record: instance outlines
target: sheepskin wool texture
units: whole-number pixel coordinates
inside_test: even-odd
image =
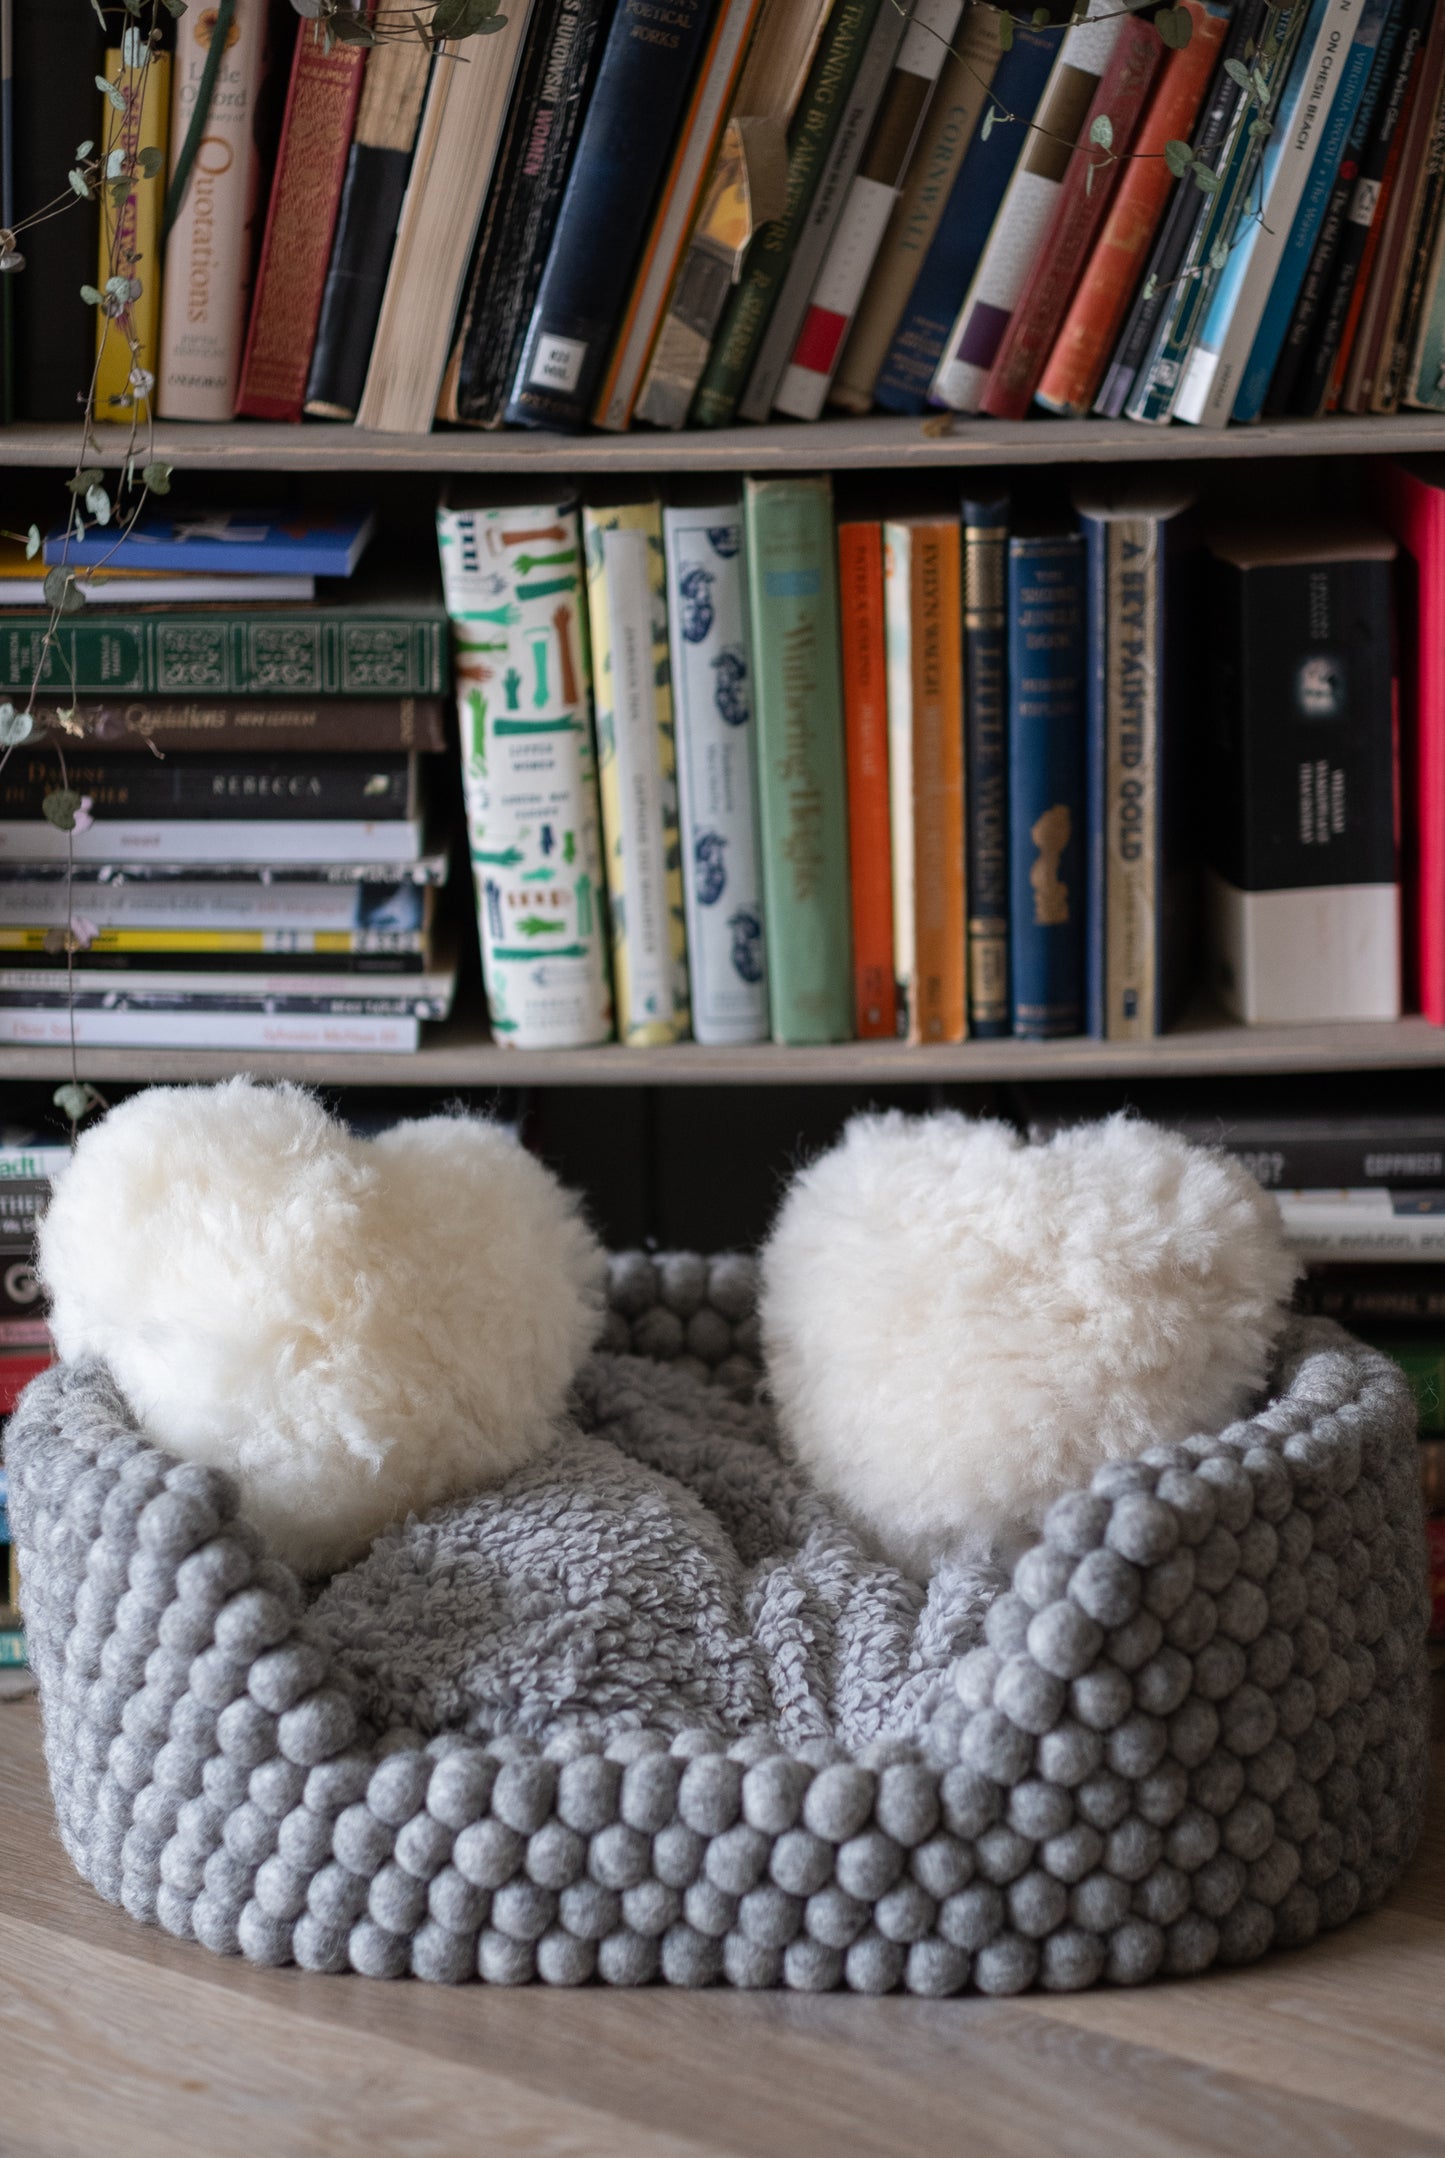
[[[853,1120],[839,1144],[795,1179],[763,1255],[761,1317],[768,1376],[784,1432],[800,1464],[896,1564],[922,1578],[945,1556],[1009,1555],[1034,1533],[1050,1503],[1108,1461],[1229,1425],[1263,1387],[1297,1268],[1285,1245],[1275,1203],[1234,1160],[1125,1115],[1063,1130],[1046,1143],[1030,1143],[1005,1124],[945,1113],[916,1120],[895,1112]]]
[[[243,1509],[275,1553],[303,1572],[328,1571],[358,1555],[387,1524],[503,1478],[552,1445],[573,1378],[602,1325],[606,1261],[571,1196],[499,1125],[458,1115],[401,1123],[371,1140],[355,1139],[300,1088],[235,1079],[213,1088],[155,1088],[127,1100],[81,1137],[40,1228],[39,1261],[63,1358],[102,1357],[148,1436],[176,1457],[225,1470],[237,1480]]]

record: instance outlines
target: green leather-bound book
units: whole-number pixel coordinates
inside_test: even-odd
[[[845,763],[834,512],[830,481],[807,477],[746,481],[745,518],[749,610],[754,662],[771,1034],[781,1044],[809,1044],[852,1038],[853,1014]]]

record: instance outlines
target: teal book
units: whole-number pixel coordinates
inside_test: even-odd
[[[765,921],[771,1034],[779,1044],[813,1044],[853,1038],[853,1008],[845,757],[834,512],[831,485],[825,477],[747,480],[744,517],[750,628],[755,674]]]

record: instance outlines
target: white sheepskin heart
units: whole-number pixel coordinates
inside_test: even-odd
[[[945,1113],[914,1120],[896,1112],[853,1120],[839,1144],[795,1179],[763,1255],[761,1322],[769,1376],[782,1427],[802,1466],[906,1570],[923,1577],[940,1558],[1007,1554],[1031,1538],[1049,1504],[1107,1461],[1227,1425],[1263,1385],[1297,1268],[1285,1245],[1275,1203],[1235,1161],[1123,1114],[1031,1144],[1006,1125]]]
[[[332,1569],[356,1556],[387,1523],[506,1476],[551,1442],[574,1374],[601,1327],[605,1260],[570,1194],[502,1128],[481,1119],[449,1116],[401,1123],[372,1140],[356,1140],[300,1088],[236,1079],[215,1087],[157,1087],[127,1100],[81,1138],[42,1223],[38,1251],[60,1355],[103,1357],[150,1436],[173,1454],[222,1468],[237,1479],[243,1508],[276,1553],[307,1573]]]

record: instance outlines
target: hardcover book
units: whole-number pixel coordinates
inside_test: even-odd
[[[1372,472],[1372,502],[1399,548],[1397,592],[1400,612],[1401,708],[1407,723],[1403,746],[1407,798],[1413,827],[1407,832],[1414,988],[1421,1012],[1435,1025],[1445,1025],[1445,463],[1438,459],[1384,462]]]
[[[420,955],[426,948],[432,911],[431,891],[411,884],[349,885],[263,881],[255,877],[247,880],[152,883],[109,882],[91,887],[78,907],[93,932],[86,950],[92,953],[252,953],[381,954]],[[55,931],[66,929],[73,907],[62,882],[0,882],[0,951],[44,951]]]
[[[717,0],[674,0],[665,37],[657,33],[653,0],[620,0],[607,37],[505,414],[513,423],[576,429],[588,422],[664,170],[716,9]]]
[[[1007,559],[1011,504],[1006,492],[966,498],[963,503],[966,818],[966,879],[970,1032],[983,1039],[1008,1035],[1011,1022],[1009,951],[1008,670]]]
[[[160,168],[151,176],[137,169],[119,205],[106,190],[101,193],[97,287],[103,291],[111,277],[125,276],[141,287],[121,317],[96,310],[95,410],[100,418],[125,419],[149,409],[149,395],[132,380],[133,373],[156,373],[160,316],[162,207],[171,92],[171,55],[152,50],[137,85],[117,46],[106,53],[105,78],[124,100],[125,112],[117,112],[108,95],[102,101],[101,149],[108,165],[117,150],[125,160],[136,160],[144,150],[159,154]]]
[[[666,579],[660,505],[645,501],[583,511],[607,890],[619,1038],[632,1047],[652,1046],[685,1038],[689,1030],[689,992],[676,761],[666,615]]]
[[[815,1043],[852,1038],[853,992],[849,923],[847,811],[834,521],[831,485],[825,477],[745,481],[745,529],[751,635],[756,667],[765,905],[772,1036],[780,1043]]]
[[[669,639],[680,802],[680,822],[693,1034],[700,1043],[715,1044],[762,1041],[768,1037],[768,1012],[757,788],[754,672],[747,619],[741,505],[735,500],[710,507],[664,510]]]
[[[156,409],[161,418],[228,422],[236,411],[260,195],[259,104],[268,61],[269,11],[265,0],[238,0],[202,141],[166,242]],[[170,171],[174,175],[204,71],[216,18],[214,11],[191,7],[178,21],[170,132]]]
[[[151,747],[162,752],[205,748],[223,751],[346,751],[362,753],[412,749],[439,753],[449,745],[440,697],[253,699],[211,696],[74,700],[66,696],[66,709],[72,708],[88,743],[115,748]],[[36,730],[58,727],[55,699],[36,705]]]
[[[1410,359],[1416,345],[1437,234],[1445,204],[1445,61],[1439,62],[1434,78],[1434,117],[1422,147],[1421,175],[1415,198],[1415,208],[1402,257],[1397,299],[1381,349],[1377,378],[1369,409],[1381,414],[1398,411]]]
[[[577,506],[568,502],[523,508],[438,509],[438,532],[443,578],[454,635],[464,794],[489,1021],[496,1039],[521,1048],[577,1047],[610,1039],[613,1033],[595,757],[584,642],[585,575]]]
[[[898,1029],[901,1036],[915,1038],[916,978],[916,905],[911,638],[909,598],[911,583],[909,527],[884,527],[884,584],[886,684],[887,690],[889,816],[894,967]]]
[[[1317,519],[1306,527],[1263,526],[1212,534],[1209,720],[1208,914],[1210,981],[1232,1015],[1248,1024],[1395,1018],[1400,1012],[1400,899],[1395,804],[1395,742],[1390,590],[1394,541],[1368,524]]]
[[[1084,605],[1082,540],[1077,533],[1011,534],[1008,545],[1009,684],[1010,956],[1013,1034],[1042,1040],[1081,1032],[1084,1015],[1086,844],[1084,768]]]
[[[298,24],[280,143],[272,175],[256,283],[242,361],[237,413],[282,422],[300,420],[367,53],[365,47],[342,39],[329,46],[317,23],[304,20]]]
[[[420,1020],[410,1016],[335,1017],[324,1015],[261,1013],[82,1011],[0,1008],[0,1044],[57,1050],[127,1047],[198,1050],[239,1053],[302,1052],[318,1055],[358,1053],[414,1053],[420,1045]],[[50,1359],[24,1369],[25,1382]]]
[[[53,750],[27,747],[13,754],[0,774],[0,817],[40,815],[42,802],[62,783],[84,797],[94,820],[192,820],[210,815],[234,820],[409,819],[419,814],[417,764],[410,754],[225,757],[199,751],[161,757],[149,752],[111,752],[80,743],[67,752],[63,780]]]
[[[94,525],[78,538],[62,526],[45,537],[44,562],[82,567],[178,573],[264,574],[351,577],[375,528],[374,512],[249,510],[205,511],[190,515],[144,514],[121,530]]]
[[[1382,1112],[1365,1114],[1166,1115],[1163,1120],[1196,1143],[1221,1147],[1243,1162],[1264,1188],[1289,1190],[1376,1187],[1410,1190],[1445,1186],[1445,1120],[1429,1113]]]
[[[890,830],[888,707],[883,531],[878,521],[840,523],[838,536],[856,1035],[860,1039],[893,1039],[898,1030],[893,940],[892,849]]]
[[[7,864],[103,865],[106,875],[118,867],[156,863],[183,866],[189,875],[197,864],[240,865],[252,870],[276,864],[367,865],[344,873],[359,880],[375,878],[377,864],[400,865],[417,860],[422,851],[423,829],[420,820],[365,821],[348,819],[198,817],[163,819],[108,816],[67,833],[32,813],[16,820],[0,819],[0,860]]]
[[[12,25],[14,77],[7,89],[7,123],[1,148],[13,180],[13,216],[28,217],[50,204],[76,201],[68,178],[78,144],[98,134],[95,78],[104,61],[105,34],[91,0],[10,0],[5,14]],[[77,422],[77,397],[88,383],[95,360],[95,323],[79,296],[81,286],[94,280],[96,265],[96,222],[81,210],[70,208],[18,242],[26,268],[2,278],[10,345],[9,358],[14,417],[34,422]]]

